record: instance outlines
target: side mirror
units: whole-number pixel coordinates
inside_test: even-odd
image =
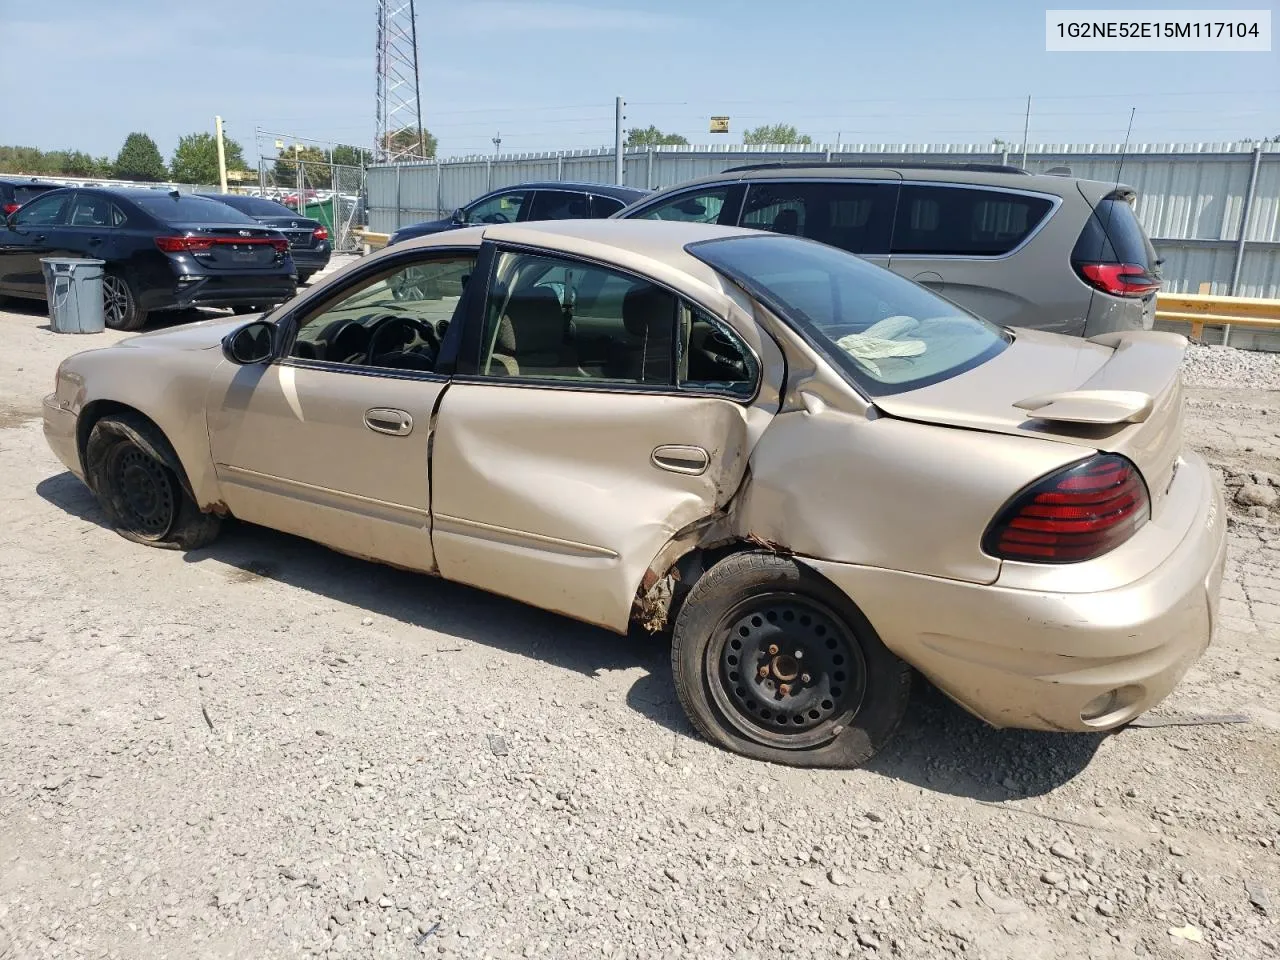
[[[464,211],[460,208],[456,208],[451,215],[451,219],[453,223],[462,224],[466,222],[466,217]]]
[[[265,363],[273,357],[274,325],[259,320],[248,323],[229,334],[222,340],[222,352],[227,359],[238,365],[247,365]]]

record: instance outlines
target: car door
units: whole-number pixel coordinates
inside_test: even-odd
[[[866,181],[845,179],[790,181],[775,178],[748,183],[739,226],[805,237],[845,249],[881,266],[888,266],[891,234],[899,186],[896,173],[892,178]]]
[[[70,211],[65,224],[59,226],[51,233],[51,240],[61,255],[82,256],[111,259],[114,253],[112,242],[125,222],[125,218],[119,207],[105,195],[90,191],[79,191],[70,204]]]
[[[620,631],[624,630],[647,567],[676,532],[722,509],[740,486],[753,444],[777,408],[777,395],[767,386],[781,377],[781,354],[745,314],[737,314],[737,326],[639,275],[554,253],[486,247],[482,256],[492,260],[487,296],[470,302],[457,375],[442,399],[432,451],[432,541],[442,576]],[[758,341],[748,346],[748,328]]]
[[[40,258],[55,255],[55,231],[65,221],[73,191],[52,192],[31,201],[20,208],[10,217],[6,228],[0,234],[0,285],[6,292],[21,296],[41,299],[45,298],[45,286]]]
[[[992,322],[1002,325],[1037,313],[1037,302],[1043,298],[1045,287],[1034,271],[1020,267],[1014,258],[1058,206],[1057,198],[992,187],[931,183],[905,183],[902,188],[894,224],[890,269],[929,288]]]
[[[316,540],[337,549],[412,569],[435,571],[429,533],[431,490],[428,459],[433,413],[449,381],[441,360],[462,331],[450,324],[475,264],[475,248],[434,248],[371,264],[318,301],[310,297],[293,315],[280,320],[276,360],[264,365],[221,364],[211,381],[206,403],[212,458],[226,505],[236,517]]]

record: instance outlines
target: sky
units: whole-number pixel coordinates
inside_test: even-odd
[[[789,122],[821,143],[980,143],[1021,141],[1027,97],[1031,95],[1030,143],[1120,143],[1136,107],[1131,142],[1226,140],[1280,135],[1280,46],[1267,53],[1046,53],[1044,5],[1015,0],[857,2],[824,0],[417,0],[423,124],[439,138],[441,156],[492,153],[497,135],[504,153],[613,145],[615,96],[626,99],[624,127],[654,125],[698,143],[740,142],[743,130],[764,123]],[[374,135],[376,0],[273,0],[254,4],[124,0],[0,0],[0,143],[115,155],[129,131],[147,131],[168,158],[181,135],[211,128],[218,113],[249,159],[273,153],[276,139],[371,144]],[[708,133],[711,115],[730,116],[729,136]],[[1235,0],[1218,8],[1266,7],[1276,0]]]

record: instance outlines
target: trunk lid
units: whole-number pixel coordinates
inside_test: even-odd
[[[233,224],[178,223],[172,225],[175,231],[189,238],[210,241],[204,248],[189,249],[188,254],[202,267],[215,272],[236,272],[279,271],[283,256],[269,242],[280,237],[279,230],[259,225]]]
[[[1019,330],[1013,343],[996,358],[948,380],[910,392],[877,398],[874,403],[882,412],[897,418],[1017,436],[1038,437],[1125,456],[1139,468],[1149,489],[1153,515],[1157,514],[1171,483],[1183,442],[1183,396],[1180,367],[1187,340],[1180,335],[1153,331],[1124,331],[1084,340],[1029,330]]]
[[[298,216],[289,217],[285,216],[263,216],[255,217],[260,223],[278,230],[286,236],[290,243],[291,248],[309,249],[314,246],[314,231],[321,226],[320,221]]]

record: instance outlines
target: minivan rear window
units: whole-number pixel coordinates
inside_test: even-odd
[[[960,187],[907,184],[902,186],[892,240],[892,255],[976,256],[999,256],[1011,252],[1052,212],[1053,202],[1048,198],[1018,193]]]
[[[1157,255],[1131,205],[1122,198],[1110,197],[1101,201],[1087,222],[1073,250],[1072,259],[1078,263],[1125,263],[1141,266],[1150,276],[1158,276]]]
[[[878,396],[900,393],[951,378],[1001,353],[1010,342],[1007,333],[912,282],[845,251],[807,239],[764,234],[738,236],[689,244],[688,252],[734,280],[793,327],[867,395]]]

